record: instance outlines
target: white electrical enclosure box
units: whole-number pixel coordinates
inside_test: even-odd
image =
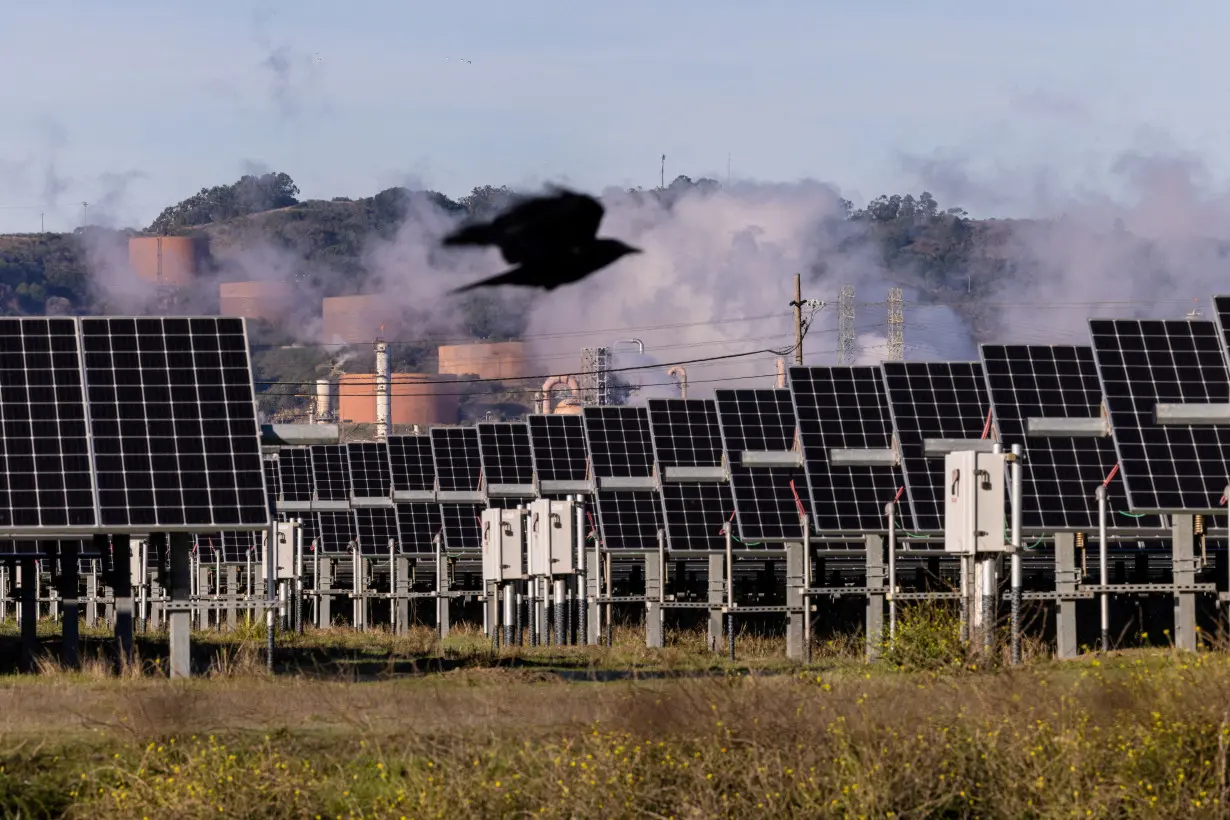
[[[574,540],[574,507],[572,502],[556,500],[540,499],[529,504],[529,575],[534,576],[550,576],[571,574],[575,571],[574,560],[575,545]]]
[[[515,509],[486,509],[481,512],[482,532],[482,549],[484,581],[503,582],[522,579],[525,575],[522,534],[522,511]]]
[[[276,561],[276,580],[292,580],[295,576],[295,540],[301,527],[293,522],[277,522],[277,541],[274,553]],[[259,582],[268,577],[267,560],[268,551],[262,548],[260,575]],[[261,541],[263,547],[268,539],[268,530],[266,530]]]
[[[1006,454],[968,451],[950,452],[945,457],[944,483],[942,490],[945,501],[945,550],[950,553],[968,555],[1006,551],[1005,478]]]

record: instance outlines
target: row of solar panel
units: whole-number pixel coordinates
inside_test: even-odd
[[[662,526],[675,549],[720,549],[722,524],[733,519],[743,544],[801,538],[800,512],[808,512],[818,532],[838,534],[883,529],[883,505],[904,490],[902,525],[929,532],[941,529],[941,462],[923,454],[924,439],[996,436],[1005,444],[1024,443],[1027,451],[1025,527],[1033,532],[1092,528],[1093,488],[1106,481],[1118,526],[1157,527],[1156,512],[1218,511],[1228,474],[1224,433],[1216,427],[1161,427],[1152,420],[1155,403],[1230,402],[1225,326],[1230,297],[1216,297],[1217,321],[1090,320],[1093,347],[983,346],[981,362],[889,362],[874,368],[793,368],[789,390],[719,390],[714,401],[651,402],[650,408],[590,407],[577,417],[535,416],[526,424],[441,428],[424,437],[396,437],[389,443],[284,452],[276,477],[281,500],[357,502],[343,517],[320,511],[311,517],[320,536],[390,532],[389,513],[358,513],[364,499],[386,499],[438,509],[448,547],[474,548],[474,535],[450,537],[448,518],[474,519],[472,505],[491,495],[511,502],[538,482],[598,480],[595,495],[599,533],[611,549],[645,549]],[[268,518],[243,320],[219,318],[181,319],[0,319],[0,529],[13,537],[75,531],[254,530]],[[1097,417],[1104,407],[1115,433],[1111,439],[1039,438],[1025,435],[1027,417]],[[900,466],[841,467],[828,463],[831,448],[889,448],[896,439]],[[801,449],[805,467],[743,465],[743,451]],[[720,466],[725,458],[729,479],[702,470],[688,479],[670,480],[670,468]],[[459,494],[447,507],[411,496],[429,491]],[[399,532],[401,541],[422,545],[424,538]],[[364,521],[383,515],[383,528]]]
[[[1107,485],[1116,529],[1154,529],[1162,523],[1155,511],[1216,511],[1229,468],[1215,428],[1164,428],[1152,423],[1152,405],[1158,402],[1230,402],[1223,344],[1212,322],[1094,322],[1095,347],[985,345],[979,362],[886,362],[879,366],[791,368],[789,390],[717,390],[714,400],[650,400],[647,407],[586,407],[581,417],[531,415],[525,423],[478,424],[476,428],[437,428],[424,436],[392,436],[387,446],[369,443],[283,451],[276,479],[281,500],[363,500],[416,491],[479,491],[497,484],[523,488],[527,496],[555,481],[593,482],[598,531],[608,549],[650,549],[662,527],[673,551],[711,551],[723,548],[722,524],[733,520],[742,546],[802,538],[800,513],[808,513],[818,534],[838,535],[885,529],[885,504],[902,494],[900,526],[919,531],[942,530],[942,460],[923,453],[924,439],[992,438],[1026,448],[1023,524],[1031,532],[1090,530],[1097,524],[1094,489]],[[1117,435],[1113,438],[1039,437],[1027,435],[1027,418],[1099,418],[1105,406]],[[889,449],[898,447],[900,465],[852,467],[831,464],[833,449]],[[1118,376],[1110,350],[1128,348],[1123,339],[1145,339],[1147,375]],[[744,466],[742,452],[801,450],[803,466]],[[725,468],[692,474],[692,479],[672,480],[672,468]],[[471,549],[474,542],[452,534],[444,523],[445,543]],[[1194,355],[1192,362],[1174,353],[1186,350]]]

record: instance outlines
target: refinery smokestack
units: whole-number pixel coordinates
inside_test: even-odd
[[[330,379],[324,378],[316,381],[316,399],[315,416],[318,423],[327,423],[331,416],[332,384]]]
[[[375,385],[376,417],[375,436],[378,441],[387,441],[389,427],[391,403],[390,390],[390,369],[387,343],[382,340],[375,343]]]

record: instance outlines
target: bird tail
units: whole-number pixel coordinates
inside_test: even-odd
[[[518,266],[495,276],[454,289],[449,293],[456,294],[467,292],[478,288],[502,285],[520,285],[525,284],[521,279],[523,273],[522,268]]]
[[[477,224],[461,228],[443,239],[443,245],[450,246],[485,245],[497,244],[497,237],[489,225]]]

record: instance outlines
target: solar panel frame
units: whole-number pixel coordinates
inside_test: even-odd
[[[699,467],[722,468],[724,463],[721,432],[713,399],[673,399],[649,399],[647,407],[654,458],[664,478],[671,467]],[[725,539],[721,529],[734,507],[729,487],[725,481],[692,481],[676,483],[663,480],[659,493],[662,521],[668,548],[674,553],[711,553],[724,551]]]
[[[895,498],[904,483],[901,468],[894,466],[832,466],[828,453],[833,449],[892,449],[894,442],[893,423],[880,369],[876,366],[831,366],[827,367],[792,367],[789,371],[789,384],[810,493],[813,529],[816,533],[836,536],[887,531],[885,506]]]
[[[739,454],[745,451],[790,452],[797,447],[797,423],[789,390],[777,388],[759,389],[715,389],[715,403],[730,475],[733,515],[739,548],[744,549],[763,544],[801,541],[804,535],[799,506],[806,512],[810,497],[806,474],[802,467],[770,466],[743,466]]]
[[[1110,479],[1107,488],[1112,530],[1156,529],[1162,527],[1159,517],[1124,518],[1115,514],[1128,506],[1122,475],[1113,469],[1118,460],[1112,438],[1037,436],[1028,435],[1028,418],[1101,418],[1104,404],[1092,346],[982,344],[980,354],[998,440],[1007,452],[1014,445],[1022,445],[1025,460],[1022,471],[1022,528],[1025,533],[1088,532],[1097,528],[1098,512],[1095,489]]]
[[[396,508],[390,506],[385,507],[362,507],[353,509],[355,542],[361,555],[372,556],[389,555],[389,540],[394,541],[394,552],[400,551],[398,545],[400,538]]]
[[[481,422],[476,425],[479,441],[480,462],[487,485],[529,485],[533,484],[534,470],[533,457],[530,446],[529,432],[526,422]]]
[[[436,475],[431,436],[426,434],[407,435],[388,436],[388,445],[392,488],[394,492],[434,492]]]
[[[400,552],[410,554],[430,554],[435,552],[434,537],[441,533],[443,524],[441,506],[433,502],[400,502],[395,505]]]
[[[480,517],[483,505],[478,503],[458,502],[448,502],[439,504],[441,517],[443,544],[445,550],[453,554],[465,552],[474,553],[481,551],[481,522]]]
[[[314,478],[310,448],[284,448],[279,451],[278,464],[278,487],[281,500],[285,502],[308,503],[314,499]]]
[[[656,549],[658,533],[663,527],[661,503],[658,492],[643,490],[598,489],[595,495],[598,528],[605,549],[612,552],[627,551],[641,552]]]
[[[310,445],[310,452],[314,493],[314,500],[340,502],[349,502],[351,497],[350,473],[347,446],[343,444]]]
[[[1112,426],[1113,438],[1130,510],[1139,513],[1225,513],[1221,499],[1230,474],[1230,462],[1226,455],[1230,446],[1230,428],[1215,426],[1161,426],[1152,421],[1156,403],[1203,403],[1224,404],[1230,402],[1230,380],[1224,331],[1214,321],[1194,320],[1089,319],[1099,380]]]
[[[647,408],[643,406],[585,406],[581,412],[592,473],[597,483],[595,498],[598,528],[605,548],[611,551],[641,551],[656,549],[659,531],[663,526],[660,494],[653,482],[655,471],[652,436]],[[649,483],[643,488],[605,486],[607,479],[641,479]]]
[[[573,414],[531,414],[526,418],[535,475],[538,481],[559,481],[584,482],[590,478],[589,455],[585,435],[583,417]]]
[[[95,531],[100,521],[78,320],[71,317],[4,317],[0,319],[0,524],[6,535],[40,535]]]
[[[443,492],[480,492],[483,477],[478,432],[474,427],[432,427],[430,432],[437,489]]]
[[[270,522],[246,322],[236,317],[79,317],[78,326],[100,529],[111,533],[128,533],[267,528]]]
[[[349,552],[356,537],[355,520],[351,510],[316,511],[317,539],[317,551],[323,554],[345,554]]]
[[[392,499],[392,472],[387,442],[350,442],[346,444],[351,498],[357,499]]]

